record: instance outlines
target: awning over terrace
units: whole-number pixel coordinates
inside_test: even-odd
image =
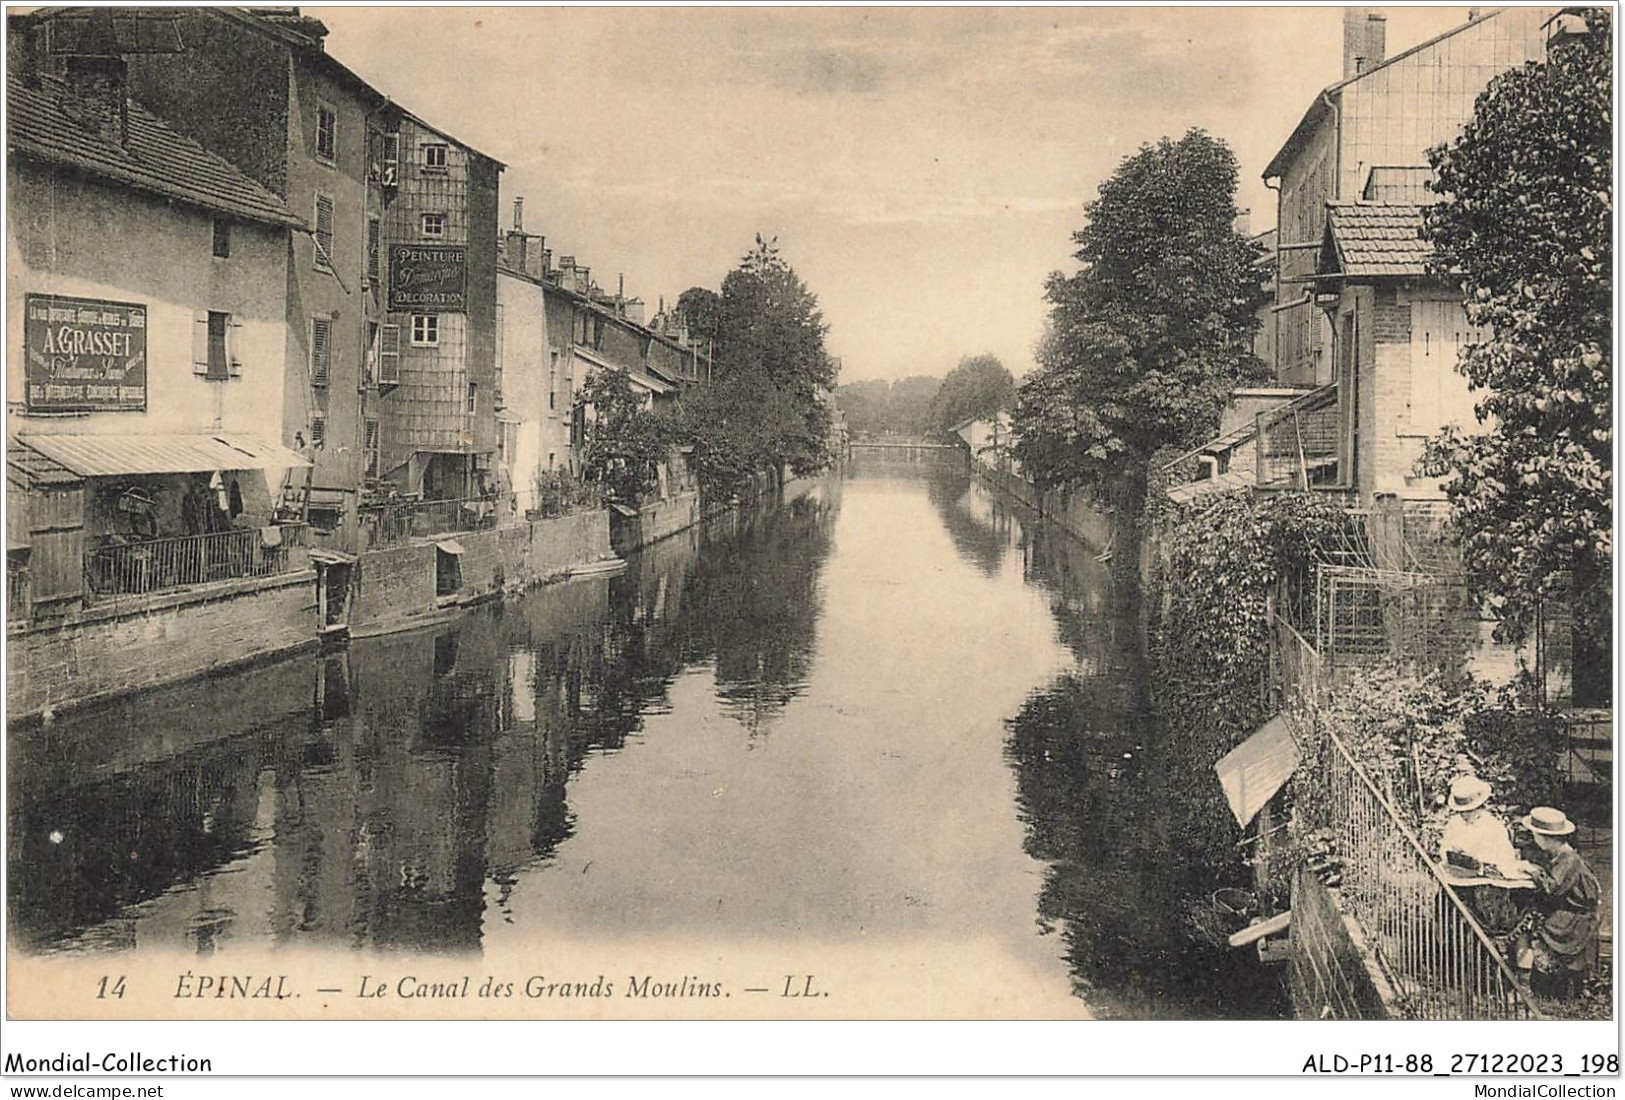
[[[204,434],[100,435],[27,435],[15,437],[12,445],[36,452],[79,476],[94,477],[140,474],[174,474],[233,470],[307,468],[312,463],[290,449],[245,435],[221,433]]]

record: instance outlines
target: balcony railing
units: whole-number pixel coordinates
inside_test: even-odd
[[[1344,411],[1339,402],[1338,386],[1334,384],[1319,388],[1284,405],[1257,414],[1255,455],[1257,487],[1278,489],[1345,488],[1349,485],[1344,426]]]
[[[110,544],[85,550],[86,598],[146,593],[222,580],[277,575],[303,566],[304,556],[293,552],[307,546],[307,528],[302,524],[285,524],[265,530],[277,532],[271,539],[258,527],[191,536]]]
[[[371,549],[402,545],[415,539],[494,528],[511,522],[516,514],[512,495],[507,501],[491,497],[439,500],[400,499],[370,502],[362,505],[359,514],[363,533],[362,548]]]

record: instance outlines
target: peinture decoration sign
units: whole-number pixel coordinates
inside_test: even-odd
[[[393,312],[417,311],[450,312],[466,312],[467,249],[461,246],[433,246],[411,244],[391,247],[388,292],[388,309]]]

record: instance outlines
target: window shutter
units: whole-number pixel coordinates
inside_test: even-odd
[[[242,364],[240,356],[240,341],[243,325],[236,315],[228,315],[227,341],[226,346],[229,374],[234,377],[240,377],[242,372]]]
[[[331,270],[334,240],[334,207],[332,199],[323,195],[317,195],[315,202],[315,231],[314,235],[317,247],[314,263],[318,270]]]
[[[397,384],[399,380],[401,345],[401,327],[395,324],[386,324],[381,327],[380,332],[378,376],[380,384]]]
[[[367,256],[366,260],[367,268],[366,273],[369,280],[375,284],[379,282],[380,276],[381,236],[381,229],[379,220],[375,218],[369,218],[367,229]]]
[[[325,443],[325,417],[317,415],[312,417],[311,424],[311,442],[313,447],[322,447]]]
[[[193,373],[207,376],[209,364],[208,343],[208,311],[194,311],[194,318],[192,352]]]
[[[331,340],[332,320],[325,318],[313,318],[311,323],[310,368],[311,385],[323,388],[329,384],[331,361]]]

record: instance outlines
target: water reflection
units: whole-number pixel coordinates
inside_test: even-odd
[[[574,832],[568,782],[590,756],[620,751],[650,715],[664,713],[669,683],[688,665],[714,667],[715,693],[730,715],[759,735],[804,687],[814,648],[819,569],[828,552],[835,494],[821,493],[735,514],[652,547],[622,576],[546,589],[518,603],[484,607],[434,631],[358,640],[342,655],[294,660],[160,692],[13,734],[10,808],[11,927],[16,940],[34,949],[76,950],[187,943],[206,955],[228,942],[304,943],[452,953],[479,949],[490,880],[497,919],[509,919],[507,899],[523,870],[549,858]]]
[[[784,501],[735,512],[634,555],[624,575],[551,587],[423,632],[354,641],[346,653],[290,660],[170,688],[11,735],[9,920],[14,943],[39,952],[183,947],[205,955],[277,944],[449,954],[527,950],[551,935],[869,938],[896,936],[994,944],[1063,1000],[1075,992],[1094,1010],[1123,1016],[1250,1015],[1274,1011],[1236,960],[1193,946],[1182,928],[1160,786],[1166,783],[1147,729],[1133,613],[1099,554],[949,468],[857,470]]]

